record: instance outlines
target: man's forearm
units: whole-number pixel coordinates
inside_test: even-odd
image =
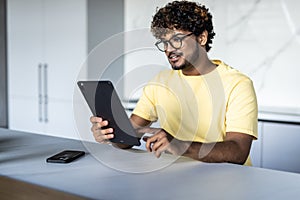
[[[188,142],[183,142],[184,147],[185,146],[189,145],[186,149],[182,156],[186,156],[200,161],[213,163],[220,162],[226,162],[238,164],[244,164],[248,156],[248,154],[242,152],[240,149],[239,145],[234,141],[225,141],[221,142],[212,143]]]

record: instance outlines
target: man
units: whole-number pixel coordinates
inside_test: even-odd
[[[151,137],[145,137],[147,151],[154,152],[158,158],[164,151],[177,155],[182,155],[205,162],[226,162],[240,164],[251,165],[249,156],[252,140],[257,138],[257,104],[256,97],[252,82],[248,77],[218,60],[209,60],[207,53],[211,47],[212,40],[215,34],[213,30],[212,16],[206,7],[195,2],[181,1],[173,1],[157,11],[153,18],[151,29],[152,33],[158,40],[155,44],[160,51],[164,52],[172,68],[161,72],[145,86],[141,97],[130,118],[140,137],[145,133],[153,133]],[[103,143],[114,137],[113,128],[101,129],[109,123],[97,117],[90,117],[93,125],[91,129],[96,141]],[[159,130],[150,127],[151,123],[158,120],[161,126]],[[117,145],[121,148],[130,148],[126,146]]]

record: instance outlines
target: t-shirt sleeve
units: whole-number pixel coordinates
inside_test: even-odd
[[[154,96],[155,94],[155,90],[151,84],[148,84],[148,85],[144,87],[142,95],[137,103],[137,104],[134,110],[133,109],[133,114],[137,115],[145,119],[153,122],[158,120],[156,109],[155,106],[155,100]]]
[[[226,132],[239,132],[251,135],[257,138],[257,127],[258,122],[257,115],[258,115],[257,100],[255,92],[252,81],[247,78],[245,78],[236,83],[236,84],[233,88],[230,94],[229,100],[226,109]]]

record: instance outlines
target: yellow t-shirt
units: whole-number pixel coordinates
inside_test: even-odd
[[[257,138],[257,101],[252,81],[246,76],[222,62],[217,60],[212,61],[219,66],[208,74],[197,76],[185,76],[181,70],[164,70],[154,77],[145,87],[142,95],[133,113],[149,121],[159,121],[162,128],[179,140],[202,142],[216,142],[223,141],[227,132],[239,132],[251,135]],[[250,164],[249,158],[245,164]]]

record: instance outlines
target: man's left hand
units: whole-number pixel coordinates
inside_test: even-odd
[[[142,128],[137,131],[140,133],[145,133],[152,134],[152,136],[144,136],[143,139],[146,143],[146,148],[148,152],[154,152],[156,157],[159,158],[163,152],[168,152],[174,155],[179,155],[183,153],[184,152],[180,152],[180,141],[174,138],[168,133],[163,129],[159,128],[152,128],[148,127],[146,128]]]

